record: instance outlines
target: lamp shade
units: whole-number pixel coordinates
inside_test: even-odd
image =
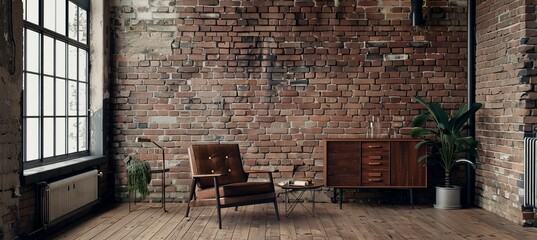
[[[136,140],[136,142],[152,142],[152,140],[147,138],[137,137]]]

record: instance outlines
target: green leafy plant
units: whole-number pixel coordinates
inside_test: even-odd
[[[129,156],[126,161],[126,168],[128,181],[127,184],[128,190],[136,192],[137,191],[144,197],[149,196],[149,191],[147,187],[151,180],[151,168],[148,162],[137,159],[133,159]]]
[[[446,187],[451,187],[450,178],[450,173],[455,166],[460,163],[467,163],[475,168],[475,164],[467,159],[454,159],[464,153],[468,154],[472,156],[477,156],[477,148],[478,142],[474,140],[472,136],[466,136],[467,122],[470,117],[483,106],[479,103],[475,103],[468,109],[467,105],[462,106],[450,119],[440,105],[432,103],[427,103],[421,98],[415,95],[414,99],[426,107],[428,111],[422,113],[414,117],[412,124],[412,129],[410,135],[413,138],[417,138],[434,135],[436,139],[431,139],[427,138],[416,144],[416,150],[423,145],[429,145],[436,149],[430,154],[419,157],[418,161],[425,163],[431,159],[432,155],[439,155],[440,163],[445,172],[444,183]],[[427,121],[434,121],[434,127],[427,128]]]

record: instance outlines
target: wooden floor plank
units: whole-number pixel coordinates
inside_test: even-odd
[[[185,206],[181,210],[177,212],[175,216],[169,223],[166,227],[173,228],[166,238],[172,240],[180,239],[186,234],[197,218],[201,213],[202,208],[195,208],[190,210],[189,218],[184,217],[187,209],[186,204],[182,204]]]
[[[241,214],[241,218],[239,218],[234,230],[232,237],[232,239],[237,240],[244,240],[248,239],[251,221],[253,214],[252,215],[254,205],[249,205],[251,206],[243,206],[240,208],[242,213]]]
[[[199,239],[213,239],[216,234],[220,231],[218,224],[218,218],[216,210],[216,207],[213,207],[214,211],[213,217],[208,221],[213,223],[206,223],[205,227],[199,236]],[[227,215],[232,211],[234,211],[234,208],[223,208],[222,210],[221,208],[222,226],[230,224],[227,220]]]
[[[213,207],[205,207],[203,208],[199,208],[201,210],[200,214],[197,217],[187,232],[183,235],[181,239],[189,240],[194,239],[199,239],[199,237],[207,225],[213,225],[218,224],[218,220],[216,214],[216,209]],[[193,208],[197,210],[198,208],[197,208]]]
[[[511,237],[516,236],[523,238],[528,238],[532,236],[525,233],[521,234],[519,230],[519,226],[515,225],[503,218],[496,216],[492,219],[488,218],[489,213],[482,209],[478,209],[474,211],[467,211],[468,216],[473,218],[472,224],[481,227],[485,227],[488,229],[504,229],[501,234],[497,233],[494,235],[507,235]]]
[[[285,216],[285,211],[281,211],[283,212],[282,217],[280,223],[280,235],[282,240],[290,239],[294,239],[297,234],[296,231],[294,222],[294,218],[290,218],[292,217],[292,215],[288,216]]]
[[[160,213],[164,211],[163,210],[155,205],[151,203],[152,207],[147,209],[144,213],[139,215],[126,224],[121,228],[113,233],[109,238],[106,239],[111,240],[119,240],[130,234],[134,229],[147,223],[148,218],[151,219],[151,216],[158,212]]]
[[[117,218],[128,214],[124,211],[128,208],[128,204],[121,204],[119,205],[110,205],[106,212],[97,215],[92,213],[90,216],[88,216],[92,218],[84,218],[76,223],[82,223],[76,225],[70,229],[67,230],[70,232],[67,234],[61,234],[66,232],[67,229],[63,228],[55,234],[57,235],[55,239],[75,239],[79,237],[87,232],[92,230],[92,228],[87,226],[91,226],[93,227],[98,226],[102,223],[108,220],[108,221],[112,218]]]
[[[253,205],[252,220],[250,224],[250,228],[248,238],[250,240],[257,240],[266,239],[266,225],[267,221],[265,213],[265,209],[266,204],[256,204],[258,205]]]
[[[309,217],[310,219],[309,213],[307,212],[302,208],[297,206],[293,212],[289,217],[293,220],[296,233],[296,239],[305,240],[309,240],[313,239],[313,236],[309,227],[308,220]]]
[[[166,230],[161,229],[168,221],[170,219],[174,217],[177,213],[184,205],[177,203],[169,203],[167,207],[168,212],[164,212],[162,208],[159,208],[155,213],[150,216],[141,224],[134,229],[127,235],[122,239],[146,239],[153,238],[156,233],[164,233]]]
[[[342,231],[347,231],[351,230],[352,234],[358,239],[381,239],[380,236],[382,236],[382,228],[379,226],[382,222],[378,215],[374,211],[371,207],[371,205],[362,205],[358,206],[354,205],[350,205],[347,209],[343,211],[344,215],[343,214],[344,218],[350,219],[354,219],[353,221],[349,221],[348,225],[345,226]],[[345,238],[348,239],[348,237]]]
[[[274,205],[273,203],[269,203],[267,207],[266,217],[267,221],[265,238],[273,240],[276,239],[280,240],[280,226],[281,218],[285,216],[280,215],[280,220],[277,218]],[[279,213],[281,213],[285,211],[285,210],[280,207],[281,203],[278,205],[278,209]]]
[[[82,239],[80,240],[88,239],[92,239],[102,232],[114,227],[115,224],[119,222],[125,218],[133,218],[139,215],[143,212],[143,210],[137,211],[129,212],[128,207],[124,208],[123,208],[118,212],[111,217],[102,222],[101,223],[90,228],[90,230],[79,236],[75,238],[77,239]]]
[[[233,235],[234,230],[238,221],[238,220],[243,212],[241,207],[239,207],[236,212],[234,208],[227,208],[223,215],[223,222],[222,229],[218,231],[215,235],[214,239],[217,240],[221,240],[219,239],[226,240],[231,240]]]
[[[332,239],[337,240],[343,239],[339,233],[337,229],[335,219],[333,218],[331,213],[327,211],[326,204],[317,204],[316,207],[317,218],[319,219],[321,227],[324,231],[327,236],[328,239]]]
[[[129,212],[128,209],[127,209],[123,211],[127,214],[120,219],[104,229],[97,232],[96,236],[91,236],[91,238],[100,239],[106,239],[108,238],[125,226],[130,222],[135,219],[139,216],[144,214],[147,211],[149,211],[156,205],[152,203],[146,203],[132,211],[133,212]],[[86,237],[90,237],[90,235],[86,235],[86,236],[80,238],[83,239]]]
[[[218,229],[218,223],[214,206],[192,208],[190,220],[184,218],[186,203],[170,203],[167,214],[155,204],[139,203],[136,211],[129,212],[127,204],[123,204],[110,208],[103,212],[76,223],[48,236],[48,239],[216,239],[267,239],[274,240],[299,239],[440,239],[537,239],[537,228],[524,228],[482,209],[441,210],[426,206],[416,206],[415,210],[403,205],[367,204],[344,204],[342,211],[337,204],[327,203],[316,204],[316,217],[312,216],[299,205],[289,217],[285,217],[284,204],[280,202],[281,221],[275,219],[273,204],[262,204],[239,207],[238,212],[232,208],[222,209],[222,229]]]

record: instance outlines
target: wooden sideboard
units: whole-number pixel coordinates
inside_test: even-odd
[[[415,144],[422,140],[417,139],[397,138],[361,138],[359,139],[327,139],[323,140],[324,146],[324,186],[340,190],[340,208],[342,200],[342,189],[353,188],[401,188],[410,189],[411,197],[411,203],[413,206],[413,199],[412,188],[427,188],[427,168],[416,160],[426,153],[426,146],[415,150]]]

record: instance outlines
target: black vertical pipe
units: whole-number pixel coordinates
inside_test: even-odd
[[[475,63],[476,61],[476,5],[475,0],[467,0],[467,17],[468,15],[467,24],[467,47],[468,51],[467,58],[467,93],[468,109],[475,103],[476,83]],[[466,204],[468,208],[474,206],[475,190],[475,172],[472,166],[467,165],[467,185]],[[468,131],[468,135],[475,138],[475,115],[472,115],[469,120],[468,124],[469,126]],[[471,156],[468,156],[470,161],[475,162],[475,157]]]
[[[412,26],[418,26],[422,25],[423,19],[423,0],[412,0],[411,3],[411,14]]]

